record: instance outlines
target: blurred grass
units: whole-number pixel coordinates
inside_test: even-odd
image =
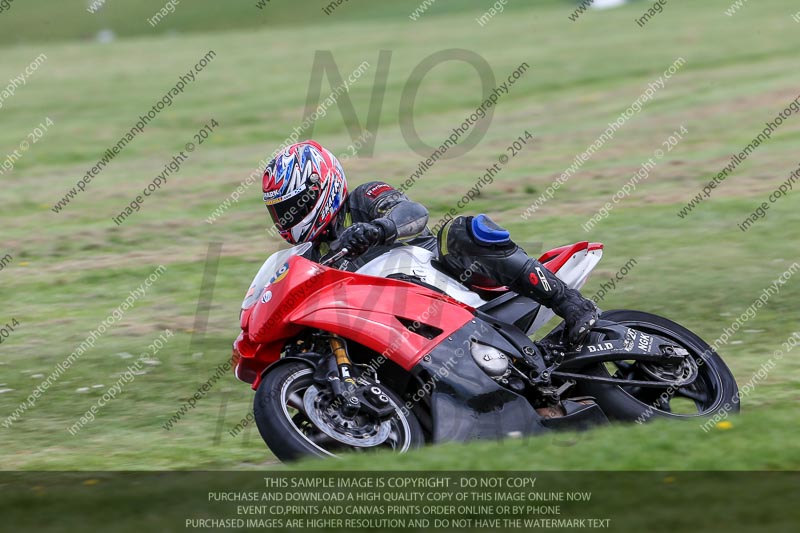
[[[404,19],[410,22],[409,15],[421,4],[420,0],[396,0],[392,2],[375,2],[368,0],[347,0],[326,15],[325,9],[333,0],[238,0],[234,2],[221,2],[213,0],[183,0],[176,3],[172,14],[165,6],[168,0],[139,0],[135,2],[116,0],[39,0],[23,2],[16,0],[7,11],[0,13],[0,43],[16,44],[35,42],[75,40],[93,41],[101,31],[110,31],[121,37],[156,35],[176,36],[187,33],[252,30],[262,28],[273,30],[290,29],[306,26],[336,25],[342,21],[379,23],[385,21]],[[495,3],[482,0],[440,0],[431,5],[422,17],[448,16],[466,11],[480,11],[479,16]],[[167,14],[153,27],[148,21],[163,8]],[[537,0],[537,5],[564,5],[560,0]],[[527,6],[518,6],[508,3],[505,9],[512,11],[527,10]],[[93,13],[88,10],[94,2],[103,4]]]
[[[0,428],[2,469],[124,469],[261,468],[273,461],[253,427],[234,439],[227,433],[249,410],[253,392],[229,375],[169,432],[160,427],[229,355],[242,295],[263,259],[281,245],[266,234],[267,221],[256,185],[212,226],[204,220],[301,121],[315,50],[331,50],[344,76],[366,60],[371,68],[349,91],[360,120],[365,123],[380,49],[393,51],[374,156],[349,160],[345,167],[352,185],[376,178],[399,184],[415,170],[421,156],[407,147],[397,123],[400,98],[412,69],[427,55],[446,48],[474,49],[487,59],[499,81],[525,60],[533,67],[501,100],[482,144],[461,158],[438,162],[408,194],[430,206],[434,222],[461,197],[517,136],[527,129],[537,137],[466,210],[487,213],[509,227],[517,241],[544,241],[545,249],[586,238],[606,243],[606,256],[584,291],[591,294],[632,256],[639,265],[602,304],[604,308],[634,308],[667,315],[712,341],[796,260],[800,200],[793,192],[745,234],[736,227],[796,166],[797,117],[792,118],[685,221],[674,214],[797,93],[794,4],[781,0],[750,4],[734,17],[723,16],[726,0],[671,6],[642,29],[633,22],[643,4],[587,13],[575,24],[566,19],[572,8],[567,3],[516,4],[481,28],[473,20],[491,6],[485,2],[438,2],[416,23],[407,16],[419,3],[346,3],[327,17],[311,1],[300,15],[290,2],[273,0],[268,16],[249,4],[185,3],[152,32],[145,21],[163,2],[109,3],[99,15],[88,15],[80,2],[18,2],[0,17],[1,54],[0,81],[18,75],[41,52],[49,58],[0,110],[0,158],[13,150],[39,122],[50,116],[55,124],[1,180],[2,249],[15,258],[0,274],[1,324],[16,318],[21,324],[0,349],[1,421],[48,375],[160,263],[168,270],[142,299],[10,429]],[[797,468],[796,432],[791,421],[800,392],[797,357],[788,357],[744,402],[745,415],[727,432],[709,435],[690,424],[611,427],[582,435],[574,446],[559,446],[560,438],[432,447],[405,458],[347,459],[349,467],[406,468],[413,462],[429,468],[543,468],[612,469]],[[480,84],[474,69],[451,61],[432,70],[421,84],[414,120],[422,139],[436,145],[480,103]],[[793,280],[721,351],[742,384],[797,327],[798,280]],[[211,48],[218,58],[60,214],[49,209],[143,113]],[[687,64],[530,221],[519,217],[526,207],[679,56]],[[131,362],[118,353],[138,354],[167,327],[177,334],[159,355],[161,363],[137,378],[74,438],[65,431],[106,389],[76,390],[94,385],[110,386]],[[176,175],[120,228],[111,221],[211,117],[221,126]],[[681,124],[690,132],[637,189],[588,235],[580,227]],[[224,242],[204,344],[189,346],[209,242]],[[340,155],[351,141],[338,109],[332,108],[315,126],[314,137]],[[91,36],[107,25],[125,39],[99,45]],[[312,467],[337,468],[337,462]]]

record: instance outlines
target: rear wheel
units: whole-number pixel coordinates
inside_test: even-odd
[[[420,425],[413,413],[401,408],[402,400],[390,390],[380,385],[374,385],[388,397],[389,403],[394,409],[394,414],[388,419],[379,420],[363,412],[346,415],[330,389],[314,382],[312,366],[298,361],[283,364],[268,372],[264,377],[257,390],[254,403],[254,417],[261,436],[276,456],[284,462],[306,456],[333,457],[346,451],[366,451],[372,449],[391,449],[401,454],[424,444],[424,436]]]
[[[656,381],[676,381],[696,371],[698,377],[684,387],[656,388],[607,384],[585,381],[578,384],[579,393],[594,396],[609,418],[624,421],[637,421],[644,422],[652,418],[671,418],[687,419],[712,416],[722,411],[733,413],[739,411],[738,390],[734,377],[720,356],[703,340],[683,326],[662,317],[638,311],[616,310],[602,313],[601,319],[615,322],[639,331],[669,339],[690,352],[685,365],[676,368],[635,361],[621,361],[587,367],[582,373],[602,377],[613,377],[617,379]]]

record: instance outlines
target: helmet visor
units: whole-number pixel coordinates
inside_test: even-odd
[[[266,205],[271,217],[277,228],[281,231],[287,231],[302,221],[313,209],[319,197],[319,189],[316,187],[308,188],[298,189],[286,195],[276,198],[264,198]]]

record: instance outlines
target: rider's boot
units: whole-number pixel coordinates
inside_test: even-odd
[[[444,226],[438,234],[440,258],[450,269],[457,272],[472,271],[533,299],[552,310],[566,321],[567,340],[573,346],[581,343],[597,320],[597,308],[593,302],[583,297],[577,290],[569,288],[540,262],[530,257],[510,239],[509,232],[496,224],[483,214],[475,217],[458,217]]]

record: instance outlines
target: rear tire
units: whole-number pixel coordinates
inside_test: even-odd
[[[674,394],[664,397],[665,389],[630,387],[592,382],[579,382],[577,390],[581,394],[593,396],[610,419],[630,422],[634,421],[645,422],[652,418],[695,419],[712,416],[722,411],[733,413],[739,412],[738,388],[733,375],[720,356],[704,341],[694,333],[680,325],[663,317],[639,311],[625,310],[615,310],[602,313],[600,319],[615,322],[634,329],[668,338],[687,349],[698,365],[698,376],[693,384],[688,387],[678,389]],[[682,397],[687,394],[694,397],[686,400],[694,403],[698,411],[694,413],[677,413],[672,411],[670,404],[677,396]],[[605,364],[589,366],[581,373],[603,377],[613,376]],[[614,375],[618,378],[626,372],[620,367]],[[628,370],[633,373],[637,370],[633,364]],[[642,373],[636,379],[648,379]]]
[[[311,387],[318,387],[313,380],[313,366],[299,361],[283,363],[266,373],[257,390],[254,401],[254,417],[261,436],[272,452],[282,461],[290,461],[309,456],[326,457],[335,457],[343,451],[391,448],[401,454],[424,444],[423,430],[412,412],[401,409],[403,402],[395,393],[385,387],[381,388],[395,408],[396,414],[388,421],[391,427],[390,436],[374,447],[365,447],[352,446],[336,440],[318,428],[306,414],[303,399]]]

